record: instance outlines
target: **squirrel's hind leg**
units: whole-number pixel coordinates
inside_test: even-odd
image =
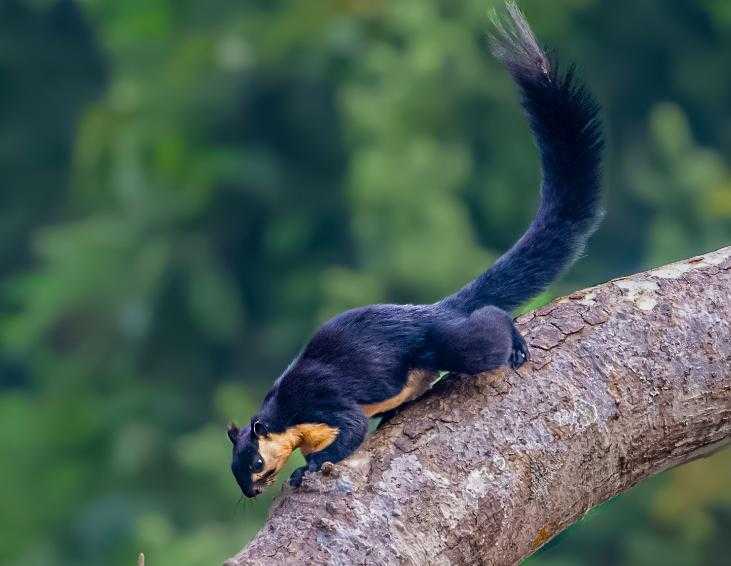
[[[524,340],[515,327],[509,314],[501,309],[493,306],[487,306],[479,309],[467,316],[457,315],[453,318],[440,320],[434,324],[429,334],[428,347],[433,351],[434,359],[440,370],[469,374],[475,374],[492,370],[502,366],[520,367],[528,358],[528,350]]]

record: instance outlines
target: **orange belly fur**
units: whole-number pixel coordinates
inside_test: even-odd
[[[398,394],[390,398],[374,403],[361,405],[364,414],[369,417],[392,410],[406,402],[419,397],[428,390],[437,377],[435,373],[424,370],[412,370],[409,374],[406,385]]]

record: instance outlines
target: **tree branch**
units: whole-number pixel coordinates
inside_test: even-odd
[[[595,506],[651,475],[716,450],[731,439],[731,246],[722,250],[575,293],[519,319],[519,325],[531,347],[532,361],[521,368],[472,377],[451,376],[369,438],[356,455],[320,474],[307,475],[301,489],[285,491],[274,504],[267,524],[244,550],[224,563],[228,566],[263,564],[435,564],[512,564],[527,556]]]

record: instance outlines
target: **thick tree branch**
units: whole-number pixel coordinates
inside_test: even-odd
[[[243,552],[225,563],[229,566],[260,564],[512,564],[530,554],[593,507],[655,473],[714,451],[731,439],[731,253],[729,248],[572,294],[520,319],[519,324],[530,344],[533,360],[519,370],[469,377],[453,376],[369,438],[364,447],[342,464],[330,467],[328,475],[308,475],[300,489],[283,493],[274,504],[267,525]]]

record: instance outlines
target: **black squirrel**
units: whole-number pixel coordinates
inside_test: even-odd
[[[232,473],[246,497],[255,497],[271,482],[294,450],[300,447],[308,465],[294,470],[289,483],[298,487],[305,472],[317,472],[325,462],[338,462],[355,451],[366,437],[369,417],[382,415],[425,392],[437,378],[440,370],[472,375],[507,365],[516,368],[529,359],[528,349],[508,312],[545,289],[577,257],[600,219],[600,170],[603,145],[598,105],[584,87],[576,82],[574,68],[560,74],[556,62],[546,56],[517,5],[507,2],[507,23],[496,22],[496,32],[491,39],[492,53],[504,64],[522,93],[522,103],[539,148],[543,175],[539,211],[523,237],[489,269],[454,294],[430,305],[371,305],[347,311],[326,322],[269,390],[258,412],[245,429],[230,425],[227,433],[233,445]]]

